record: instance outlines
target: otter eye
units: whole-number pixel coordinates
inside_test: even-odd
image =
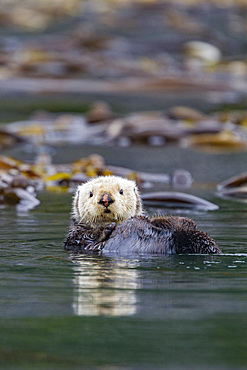
[[[123,191],[122,189],[118,192],[122,195],[123,195]]]
[[[89,193],[90,197],[93,197],[93,194],[90,190],[90,195]]]

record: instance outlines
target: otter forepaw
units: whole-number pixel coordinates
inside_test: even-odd
[[[116,224],[117,223],[113,222],[111,223],[106,227],[105,232],[105,238],[109,238],[109,237],[114,229],[116,228]]]

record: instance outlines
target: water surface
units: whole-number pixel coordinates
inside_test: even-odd
[[[101,366],[124,366],[132,368],[245,368],[247,364],[247,226],[247,206],[243,203],[219,199],[214,196],[211,188],[199,189],[195,187],[192,191],[220,205],[219,211],[210,212],[176,211],[175,214],[184,214],[194,219],[200,228],[207,232],[217,240],[225,255],[214,256],[179,255],[171,256],[139,256],[127,258],[81,255],[63,251],[63,242],[69,223],[69,215],[72,195],[44,192],[39,194],[41,205],[28,213],[19,215],[13,208],[1,209],[0,279],[1,283],[0,310],[0,349],[0,364],[5,368],[33,368],[33,364],[38,368],[75,368]],[[149,208],[148,213],[174,213],[170,210]]]

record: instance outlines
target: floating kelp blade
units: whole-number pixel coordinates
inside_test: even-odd
[[[3,197],[6,204],[15,205],[17,206],[17,210],[22,211],[26,211],[30,210],[34,208],[38,205],[40,204],[40,202],[35,196],[35,195],[28,191],[24,189],[18,188],[14,188],[10,189],[6,189],[1,196]]]
[[[145,205],[160,207],[179,208],[190,208],[200,210],[208,211],[212,210],[216,210],[219,208],[217,205],[196,196],[190,194],[179,192],[153,192],[149,193],[144,193],[141,197]]]
[[[219,196],[223,198],[228,198],[235,199],[233,198],[239,199],[243,199],[247,201],[247,186],[244,186],[240,188],[224,189],[224,191],[218,193]]]
[[[4,129],[0,129],[0,149],[9,147],[17,144],[24,143],[26,140],[20,136],[16,134],[9,132],[8,131]]]
[[[242,187],[238,187],[232,188],[222,189],[222,191],[219,191],[217,195],[222,198],[234,200],[238,200],[242,201],[247,202],[247,185]]]
[[[224,191],[227,189],[233,188],[246,187],[247,189],[247,172],[245,172],[230,178],[217,185],[217,190],[220,191]]]
[[[242,151],[247,149],[247,145],[246,138],[242,135],[237,134],[236,132],[227,130],[223,130],[222,132],[216,133],[207,133],[199,135],[191,135],[188,139],[186,138],[184,139],[183,144],[185,146],[194,146],[204,150],[220,152],[231,151]]]

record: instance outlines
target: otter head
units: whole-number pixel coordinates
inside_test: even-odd
[[[72,217],[75,223],[82,223],[91,225],[106,224],[113,222],[120,223],[132,217],[140,215],[143,213],[142,205],[138,189],[134,181],[115,176],[103,176],[89,181],[85,184],[79,185],[74,198],[73,205],[73,210]]]

